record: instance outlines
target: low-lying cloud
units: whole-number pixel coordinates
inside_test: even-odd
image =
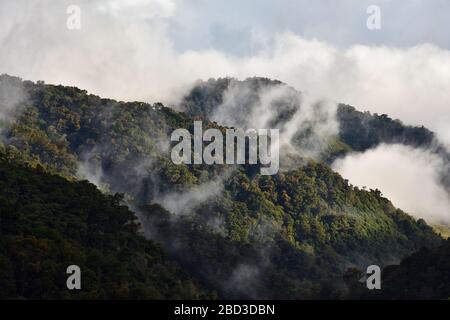
[[[431,223],[444,223],[450,226],[450,192],[440,182],[440,176],[445,168],[445,164],[440,157],[427,150],[413,148],[402,145],[382,145],[362,153],[352,154],[342,159],[336,160],[332,167],[351,183],[360,187],[377,188],[398,207],[418,218],[422,218]]]
[[[317,97],[302,93],[284,84],[262,86],[255,90],[253,80],[243,81],[231,80],[229,87],[223,92],[223,102],[215,110],[209,118],[223,125],[241,128],[276,128],[280,130],[280,149],[309,158],[318,159],[322,153],[327,147],[331,138],[337,136],[339,131],[339,125],[336,117],[337,111],[337,104],[331,101],[324,101]],[[295,143],[294,139],[303,134],[301,143]]]
[[[17,117],[22,113],[29,101],[29,96],[19,78],[13,78],[5,76],[0,73],[0,143],[5,143],[8,139],[7,134],[8,130],[14,122]]]
[[[216,180],[208,181],[203,184],[197,185],[183,192],[174,192],[163,195],[156,198],[156,202],[157,202],[170,212],[176,215],[180,215],[192,213],[193,210],[198,206],[206,202],[215,196],[219,196],[223,189],[223,182],[221,178]]]

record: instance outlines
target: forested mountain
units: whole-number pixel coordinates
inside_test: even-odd
[[[0,152],[0,299],[174,299],[178,298],[194,299],[211,297],[173,263],[169,262],[163,250],[153,242],[144,238],[138,231],[139,225],[135,216],[123,203],[123,198],[119,195],[104,195],[93,185],[86,181],[70,182],[61,177],[45,173],[41,167],[33,169],[17,165],[6,160],[4,154]],[[82,269],[82,290],[68,291],[66,285],[66,268],[74,263]]]
[[[150,206],[143,219],[144,224],[153,226],[152,233],[169,246],[174,246],[171,251],[180,263],[203,281],[209,288],[218,288],[219,296],[238,298],[332,298],[341,297],[343,288],[342,275],[346,268],[353,265],[363,268],[371,264],[386,265],[394,262],[406,252],[412,252],[423,246],[434,246],[440,242],[423,220],[415,221],[399,209],[395,209],[387,199],[381,197],[378,190],[365,191],[352,187],[324,164],[311,163],[301,169],[272,177],[257,177],[250,179],[244,173],[238,173],[228,180],[226,188],[211,200],[197,206],[195,212],[177,217],[175,222],[169,212],[156,205]]]
[[[86,182],[66,182],[87,177],[106,193],[124,192],[128,205],[139,218],[146,236],[160,243],[168,253],[189,275],[197,279],[201,286],[223,298],[337,298],[345,296],[346,287],[342,276],[348,267],[364,268],[369,264],[390,265],[423,247],[434,248],[443,240],[422,220],[417,221],[393,205],[377,190],[363,190],[352,186],[328,166],[327,161],[352,150],[360,150],[388,140],[420,145],[432,143],[433,134],[424,128],[406,127],[386,117],[362,114],[347,106],[339,106],[341,128],[346,122],[350,128],[336,131],[340,136],[317,135],[316,125],[328,128],[329,119],[319,103],[313,105],[318,114],[311,116],[305,130],[294,137],[293,147],[303,151],[305,144],[323,145],[318,157],[299,156],[290,167],[272,176],[262,176],[251,166],[174,165],[170,158],[170,133],[176,128],[187,128],[192,134],[194,118],[203,117],[205,127],[213,126],[224,129],[212,116],[224,95],[222,90],[232,79],[212,80],[193,89],[178,107],[186,112],[178,112],[159,103],[121,102],[97,97],[77,88],[34,83],[3,75],[0,82],[0,101],[10,113],[2,119],[3,155],[9,161],[64,177],[45,176],[50,182],[44,186],[44,194],[36,198],[37,203],[45,202],[37,199],[60,194],[59,185],[66,184],[68,189],[65,194],[80,192],[70,204],[85,196],[88,200],[73,209],[80,214],[100,214],[102,218],[90,222],[103,228],[104,214],[92,212],[104,210],[102,203],[113,211],[118,210],[130,220],[130,212],[121,206],[116,198],[102,195]],[[289,123],[301,104],[292,88],[281,88],[271,122],[274,126]],[[162,290],[161,297],[191,296],[198,297],[201,293],[189,279],[183,277],[174,284],[167,282],[167,291]],[[259,99],[258,87],[282,83],[257,78],[249,81],[242,99]],[[17,191],[14,176],[21,176],[19,168],[14,166],[9,187],[14,193],[34,195],[42,193],[32,180],[29,190]],[[100,241],[121,241],[121,223],[108,229],[107,236],[98,235]],[[78,229],[66,224],[62,230],[53,224],[43,223],[45,227],[67,236]],[[9,209],[2,212],[2,217],[28,219],[22,211]],[[32,214],[48,222],[47,209]],[[18,224],[10,224],[9,234],[21,234]],[[52,213],[64,219],[66,206]],[[186,292],[179,287],[186,280],[191,289]],[[131,277],[132,284],[136,275],[124,272],[122,280]],[[143,255],[142,251],[129,249],[126,254]],[[44,276],[43,270],[35,273],[37,280]],[[161,285],[148,278],[149,285],[156,287]],[[114,290],[99,296],[117,296]],[[284,103],[286,89],[290,103]],[[89,241],[78,234],[77,241]],[[120,254],[113,247],[108,254]],[[90,244],[81,242],[80,251]],[[350,127],[361,133],[353,136]],[[36,205],[33,198],[29,197],[30,206]],[[15,108],[6,106],[15,101]],[[245,109],[245,102],[238,107]],[[117,232],[117,239],[110,238]]]
[[[281,134],[291,129],[289,122],[296,127],[292,142],[295,148],[303,154],[312,154],[315,159],[330,164],[337,158],[352,152],[363,152],[382,144],[401,144],[415,148],[422,148],[438,156],[445,164],[440,177],[442,184],[450,190],[450,155],[446,148],[438,140],[435,134],[423,126],[411,126],[403,124],[400,120],[391,118],[385,114],[373,114],[356,110],[353,106],[337,103],[333,116],[320,109],[320,100],[313,102],[313,111],[307,108],[310,102],[298,91],[277,80],[255,77],[241,81],[231,78],[210,79],[206,81],[199,81],[181,101],[179,108],[191,117],[214,120],[231,117],[234,123],[245,126],[259,124],[252,120],[241,122],[242,119],[252,119],[260,113],[269,114],[269,120],[265,123],[272,127],[279,128]],[[316,152],[311,153],[306,146],[311,145]],[[296,114],[308,120],[300,122]],[[331,125],[337,126],[335,130],[328,130]],[[308,110],[302,113],[302,109]]]
[[[301,107],[298,101],[292,98],[299,93],[294,89],[279,81],[263,78],[251,78],[241,81],[231,78],[221,78],[204,81],[199,81],[183,99],[181,103],[181,108],[189,116],[210,119],[217,116],[218,107],[228,107],[225,100],[228,92],[234,98],[239,98],[240,110],[250,110],[263,101],[262,92],[279,88],[284,88],[289,93],[273,99],[269,102],[270,107],[281,111],[285,118],[275,117],[272,124],[278,125],[291,119],[297,109]],[[434,133],[424,127],[416,127],[403,125],[401,121],[391,119],[387,114],[380,115],[357,111],[354,107],[338,103],[336,115],[339,126],[338,138],[340,147],[332,157],[351,151],[362,151],[372,148],[381,143],[400,143],[416,147],[429,147],[436,142]],[[245,118],[245,113],[240,115]]]

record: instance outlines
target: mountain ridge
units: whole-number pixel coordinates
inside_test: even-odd
[[[125,192],[129,205],[136,213],[147,236],[161,243],[173,259],[211,291],[216,291],[221,298],[300,298],[341,297],[346,288],[341,276],[347,267],[376,263],[383,266],[397,261],[422,247],[433,247],[439,244],[440,239],[423,220],[415,220],[395,207],[376,190],[362,190],[352,186],[329,168],[325,160],[303,161],[301,166],[269,177],[261,177],[249,166],[239,166],[234,168],[199,165],[173,165],[168,154],[168,134],[176,128],[192,129],[193,118],[165,107],[159,103],[151,105],[139,102],[120,102],[91,95],[77,88],[39,84],[12,79],[1,76],[0,87],[9,80],[23,87],[29,98],[22,106],[16,121],[4,127],[5,144],[3,148],[10,159],[36,167],[40,166],[73,180],[81,171],[99,185],[106,184],[111,192]],[[172,213],[163,208],[163,204],[171,204]],[[220,181],[216,189],[211,181]],[[207,126],[217,126],[212,122],[207,122]],[[286,121],[281,116],[276,121]]]

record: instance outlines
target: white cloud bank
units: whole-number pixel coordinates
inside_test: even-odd
[[[102,0],[86,1],[17,0],[0,2],[0,71],[34,80],[42,79],[48,82],[75,85],[104,96],[127,100],[173,101],[175,89],[183,88],[200,78],[231,76],[242,78],[253,76],[264,76],[278,79],[315,96],[351,104],[360,108],[391,115],[411,124],[423,124],[438,132],[442,140],[450,144],[450,52],[427,43],[408,48],[375,47],[356,45],[343,50],[318,40],[308,40],[288,31],[273,35],[273,41],[250,56],[231,56],[226,53],[212,49],[177,52],[168,31],[168,24],[174,23],[177,0]],[[67,30],[66,25],[68,4],[77,4],[81,7],[82,30]]]
[[[439,157],[425,150],[415,149],[401,145],[382,145],[374,149],[362,153],[354,154],[338,160],[333,164],[333,168],[353,184],[361,187],[365,186],[369,188],[381,190],[384,196],[391,200],[393,204],[418,218],[423,218],[428,222],[450,224],[450,198],[448,193],[439,181],[441,172],[445,165]]]

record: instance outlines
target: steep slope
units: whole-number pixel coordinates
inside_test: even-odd
[[[192,213],[184,212],[174,215],[155,204],[143,209],[143,224],[151,227],[150,234],[163,241],[178,261],[209,288],[218,290],[219,296],[233,298],[271,298],[284,299],[307,298],[337,298],[343,296],[344,286],[341,276],[350,265],[364,268],[371,264],[384,265],[395,262],[407,252],[412,252],[422,247],[437,245],[440,241],[423,220],[416,221],[402,211],[397,209],[376,190],[367,191],[354,188],[325,165],[312,162],[300,169],[271,177],[259,176],[250,179],[242,172],[236,173],[227,181],[225,189],[203,203],[198,203]]]
[[[343,296],[342,274],[350,266],[363,267],[369,264],[387,265],[397,262],[403,257],[422,247],[435,247],[442,240],[421,220],[417,221],[395,207],[376,190],[361,190],[352,186],[322,162],[303,159],[298,166],[269,177],[263,177],[251,166],[174,165],[170,159],[170,133],[176,128],[188,128],[192,134],[193,119],[188,114],[176,112],[159,104],[152,105],[138,102],[124,103],[97,97],[75,88],[37,84],[2,75],[0,84],[18,87],[26,94],[26,98],[16,110],[15,121],[5,122],[3,129],[6,157],[74,179],[80,173],[106,190],[125,193],[129,204],[141,219],[147,236],[162,242],[169,253],[191,274],[195,275],[205,287],[225,298],[326,298]],[[287,89],[288,96],[294,99],[293,105],[285,105],[278,99],[280,110],[275,113],[274,124],[285,123],[298,105],[294,89]],[[331,156],[352,149],[345,143],[337,139],[323,141],[332,144]],[[300,148],[309,141],[307,132],[296,139],[296,145]],[[251,85],[244,98],[254,96]],[[217,124],[205,120],[203,125],[217,127]],[[192,108],[203,105],[201,101],[192,104]],[[213,98],[209,107],[214,108],[215,103]],[[286,96],[283,88],[281,98]]]
[[[272,115],[272,126],[281,128],[283,123],[291,119],[297,110],[304,104],[301,93],[279,81],[255,77],[241,81],[231,78],[211,79],[207,81],[199,81],[194,87],[183,99],[180,104],[180,109],[190,116],[213,120],[223,114],[223,109],[232,108],[231,104],[238,103],[242,112],[236,114],[244,119],[249,112],[262,104],[266,104],[270,107],[265,111],[280,110]],[[351,151],[364,151],[383,143],[400,143],[414,147],[431,148],[450,161],[450,157],[443,147],[438,144],[434,133],[424,127],[416,127],[404,125],[400,120],[393,120],[387,114],[380,115],[357,111],[353,106],[338,104],[336,111],[336,119],[339,125],[339,130],[336,134],[337,141],[333,141],[329,149],[320,158],[329,162]],[[280,96],[275,95],[268,98],[265,93],[276,90],[282,87],[287,93]],[[230,103],[230,98],[235,100]],[[279,114],[283,114],[282,119]]]
[[[125,299],[129,298],[152,299],[169,299],[186,298],[191,299],[209,297],[203,290],[175,265],[168,261],[162,249],[139,234],[135,215],[124,206],[121,195],[107,196],[99,192],[95,186],[86,181],[70,182],[60,177],[47,174],[40,169],[32,169],[9,163],[1,153],[0,163],[0,299]],[[80,266],[82,290],[69,291],[66,287],[66,267],[74,264]]]

